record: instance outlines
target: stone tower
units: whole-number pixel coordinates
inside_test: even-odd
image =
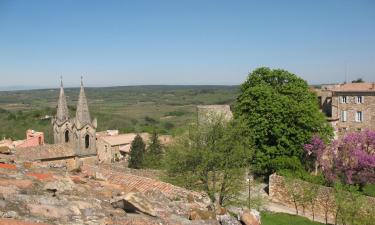
[[[77,105],[76,114],[76,118],[70,118],[65,95],[62,80],[61,82],[60,93],[57,108],[57,112],[55,117],[52,121],[53,125],[54,137],[54,143],[57,144],[63,144],[61,143],[71,144],[75,151],[78,156],[92,155],[96,154],[96,133],[97,121],[95,118],[92,122],[91,119],[86,96],[84,91],[83,82],[81,78],[81,86]]]
[[[52,119],[54,138],[54,143],[56,144],[67,143],[71,143],[72,141],[72,125],[71,121],[69,117],[69,110],[68,110],[66,98],[64,92],[63,83],[61,79],[61,81],[60,92],[57,107],[57,111],[56,116]]]
[[[97,122],[95,118],[92,122],[91,119],[90,114],[86,97],[83,85],[82,77],[81,79],[81,86],[77,105],[76,114],[73,125],[74,143],[75,150],[77,154],[82,156],[96,154],[96,132]]]

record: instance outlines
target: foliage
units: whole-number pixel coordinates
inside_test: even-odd
[[[192,125],[187,133],[178,138],[175,143],[167,150],[165,159],[168,178],[171,182],[190,189],[201,190],[205,191],[213,202],[223,205],[233,204],[238,202],[238,197],[244,186],[244,182],[245,168],[249,165],[252,154],[252,148],[251,141],[241,122],[235,121],[226,123],[220,118],[211,120],[213,122],[197,125]]]
[[[326,121],[324,116],[319,110],[317,96],[310,90],[306,81],[287,71],[283,70],[272,70],[268,68],[258,68],[249,74],[248,78],[241,86],[241,92],[237,100],[235,108],[235,116],[244,120],[248,130],[252,130],[254,135],[256,151],[254,160],[256,172],[262,174],[269,174],[280,169],[302,170],[303,150],[302,145],[311,139],[312,135],[317,133],[324,137],[330,137],[332,134],[332,129]]]
[[[276,213],[266,212],[262,212],[261,215],[262,225],[311,225],[322,225],[321,223],[310,221],[309,219],[299,216],[286,214],[284,213]]]
[[[363,193],[368,196],[375,197],[375,184],[369,184],[365,185],[362,189]]]
[[[163,153],[162,146],[159,141],[157,132],[155,130],[152,134],[150,142],[150,144],[147,149],[146,153],[144,157],[144,167],[149,168],[156,169],[160,169],[162,165],[162,161]]]
[[[352,81],[352,83],[364,83],[365,81],[361,78],[357,78],[357,79]]]
[[[336,181],[348,184],[358,184],[362,185],[375,182],[375,132],[367,130],[367,131],[351,133],[346,134],[343,138],[334,141],[328,145],[325,145],[321,139],[317,136],[313,137],[310,143],[305,145],[304,148],[306,150],[307,154],[313,156],[323,171],[325,178],[332,183]]]
[[[238,86],[172,86],[127,86],[121,87],[87,88],[85,89],[89,104],[90,111],[92,118],[96,117],[98,120],[98,131],[117,129],[121,132],[147,132],[151,133],[155,129],[161,134],[174,134],[182,132],[186,128],[186,124],[195,119],[196,105],[201,104],[215,104],[216,101],[221,99],[230,103],[234,102],[239,90]],[[34,113],[42,115],[55,115],[55,109],[59,93],[59,89],[50,89],[23,91],[0,91],[0,112],[0,138],[9,137],[16,140],[25,138],[25,133],[27,129],[32,129],[44,132],[46,143],[53,143],[53,135],[50,120],[44,120],[34,117]],[[79,92],[79,88],[66,88],[65,93],[67,97],[68,105],[71,117],[75,115],[75,108],[77,97]],[[169,111],[173,114],[178,114],[174,117],[166,117]],[[151,123],[145,120],[146,115],[151,119]],[[18,111],[22,111],[23,116],[19,116]]]
[[[343,224],[352,225],[363,225],[358,222],[363,215],[360,214],[360,210],[364,204],[364,198],[362,194],[357,190],[359,190],[358,186],[345,186],[338,182],[335,186],[335,192],[336,214],[336,224],[339,222]]]
[[[143,164],[144,155],[145,151],[145,144],[142,138],[138,133],[131,144],[130,153],[129,165],[128,166],[129,168],[138,169],[142,168]]]

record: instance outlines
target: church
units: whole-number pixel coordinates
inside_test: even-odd
[[[52,121],[53,126],[54,142],[56,144],[70,144],[73,148],[77,156],[83,156],[96,155],[96,135],[97,121],[96,119],[92,120],[91,119],[82,79],[81,80],[81,84],[76,111],[76,115],[72,118],[70,117],[65,94],[62,81],[61,82],[60,93],[58,101],[56,117]]]
[[[60,91],[58,100],[56,116],[52,120],[54,144],[47,144],[34,147],[22,148],[16,149],[16,157],[19,159],[55,166],[61,165],[67,167],[69,171],[79,168],[81,164],[89,163],[91,164],[97,162],[97,145],[96,137],[97,119],[91,120],[88,104],[83,84],[82,78],[75,115],[75,117],[70,117],[69,111],[62,81],[61,82]]]

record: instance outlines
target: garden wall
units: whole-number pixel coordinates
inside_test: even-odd
[[[315,201],[314,207],[315,217],[319,217],[325,219],[327,214],[328,222],[334,222],[336,208],[335,203],[334,188],[318,185],[318,189]],[[271,201],[279,203],[294,209],[295,207],[291,194],[290,185],[289,188],[286,185],[285,178],[276,174],[272,174],[269,178],[269,196]],[[311,204],[306,204],[305,209],[305,215],[312,216],[312,209]],[[294,185],[313,185],[313,184],[300,180],[294,179],[293,182]],[[369,204],[375,205],[375,198],[369,197],[365,197]],[[303,215],[303,208],[301,204],[298,204],[298,208],[299,214]]]

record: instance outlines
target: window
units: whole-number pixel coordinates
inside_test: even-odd
[[[362,104],[363,102],[363,96],[357,96],[356,99],[356,103],[358,104]]]
[[[341,111],[341,120],[342,122],[346,122],[347,120],[347,111]]]
[[[341,103],[347,103],[347,96],[341,96]]]
[[[69,132],[67,129],[65,132],[65,143],[68,143],[69,141]]]
[[[363,120],[363,113],[361,111],[357,111],[356,113],[355,120],[357,122],[362,122]]]
[[[85,136],[85,147],[86,149],[89,148],[90,144],[90,138],[88,134]]]

